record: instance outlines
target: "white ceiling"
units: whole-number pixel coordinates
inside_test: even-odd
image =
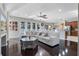
[[[73,3],[68,3],[70,4],[66,3],[56,3],[58,4],[54,3],[7,3],[9,4],[5,4],[6,8],[6,9],[10,14],[10,15],[22,17],[28,18],[29,17],[39,19],[37,16],[39,16],[39,13],[42,12],[42,13],[47,15],[48,19],[42,19],[48,22],[58,22],[63,20],[68,19],[68,20],[75,17],[75,18],[78,17],[78,4],[76,3],[77,4]]]

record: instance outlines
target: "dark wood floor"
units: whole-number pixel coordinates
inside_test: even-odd
[[[47,45],[43,43],[38,41],[38,43],[37,44],[47,51],[50,55],[51,56],[60,56],[58,55],[67,56],[77,56],[77,43],[75,42],[71,42],[70,40],[70,46],[67,45],[67,41],[60,40],[60,44],[53,47]],[[64,43],[65,43],[65,44],[64,45]],[[46,56],[47,56],[47,55],[46,54]]]
[[[67,41],[60,40],[60,44],[53,47],[47,45],[41,42],[37,41],[36,42],[37,46],[38,44],[38,48],[35,48],[37,49],[32,52],[36,51],[35,55],[29,55],[32,56],[60,56],[58,55],[67,56],[77,56],[77,43],[75,42],[70,42],[70,46],[67,45]],[[5,48],[4,51],[2,48],[2,52],[4,56],[5,55],[5,51],[4,53]],[[18,54],[18,56],[21,56],[23,54]],[[30,52],[28,52],[26,56],[28,56],[28,53]],[[10,50],[10,49],[9,48],[9,50]],[[14,53],[13,52],[13,54],[14,54]],[[15,56],[16,56],[16,55],[15,54]]]

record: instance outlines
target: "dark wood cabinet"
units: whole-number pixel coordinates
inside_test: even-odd
[[[36,53],[38,49],[38,45],[33,41],[21,41],[21,52],[22,56],[34,56]]]

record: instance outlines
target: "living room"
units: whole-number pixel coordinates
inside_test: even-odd
[[[56,4],[50,3],[33,3],[35,4],[29,3],[23,3],[25,4],[17,3],[3,3],[5,4],[0,4],[0,55],[5,56],[61,56],[59,55],[64,56],[77,56],[78,42],[78,5],[77,3],[65,4],[66,3],[61,4],[61,3],[58,4],[54,3]]]

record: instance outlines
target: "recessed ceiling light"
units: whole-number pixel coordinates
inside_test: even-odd
[[[63,57],[65,54],[65,52],[63,50],[62,53]]]
[[[58,56],[61,56],[60,52]]]
[[[68,49],[66,47],[65,52],[68,53]]]
[[[58,9],[59,12],[63,11],[61,10],[63,9]]]

